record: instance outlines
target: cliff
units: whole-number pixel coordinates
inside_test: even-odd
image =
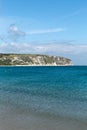
[[[0,54],[0,65],[33,65],[31,66],[35,65],[39,66],[37,65],[44,66],[46,65],[51,66],[60,66],[64,65],[62,66],[72,65],[72,61],[69,59],[63,57],[55,56],[42,55],[36,54]]]

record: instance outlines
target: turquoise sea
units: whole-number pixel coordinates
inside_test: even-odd
[[[33,111],[37,113],[42,113],[56,116],[67,117],[75,119],[87,120],[87,66],[69,66],[65,67],[0,67],[0,106],[5,104],[7,106],[12,107],[16,109],[27,111]]]

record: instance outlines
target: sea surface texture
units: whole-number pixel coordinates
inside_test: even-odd
[[[69,66],[65,67],[0,67],[0,105],[4,105],[9,106],[20,111],[31,112],[41,113],[49,115],[67,117],[75,119],[87,120],[87,67],[85,66],[74,66],[70,67]]]

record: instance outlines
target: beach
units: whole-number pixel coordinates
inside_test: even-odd
[[[75,120],[63,117],[58,117],[58,116],[56,117],[44,115],[39,114],[32,112],[34,113],[29,113],[21,111],[16,111],[9,108],[5,106],[0,106],[0,109],[3,109],[1,110],[0,111],[0,130],[87,130],[87,124],[86,122],[82,122],[77,120]]]

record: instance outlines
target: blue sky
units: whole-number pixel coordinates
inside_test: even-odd
[[[86,58],[87,52],[87,0],[21,0],[23,1],[17,0],[0,0],[0,52],[11,53],[11,52],[28,53],[38,53],[54,55],[58,55],[67,57],[72,59],[75,64],[82,64],[87,65],[87,56]]]

